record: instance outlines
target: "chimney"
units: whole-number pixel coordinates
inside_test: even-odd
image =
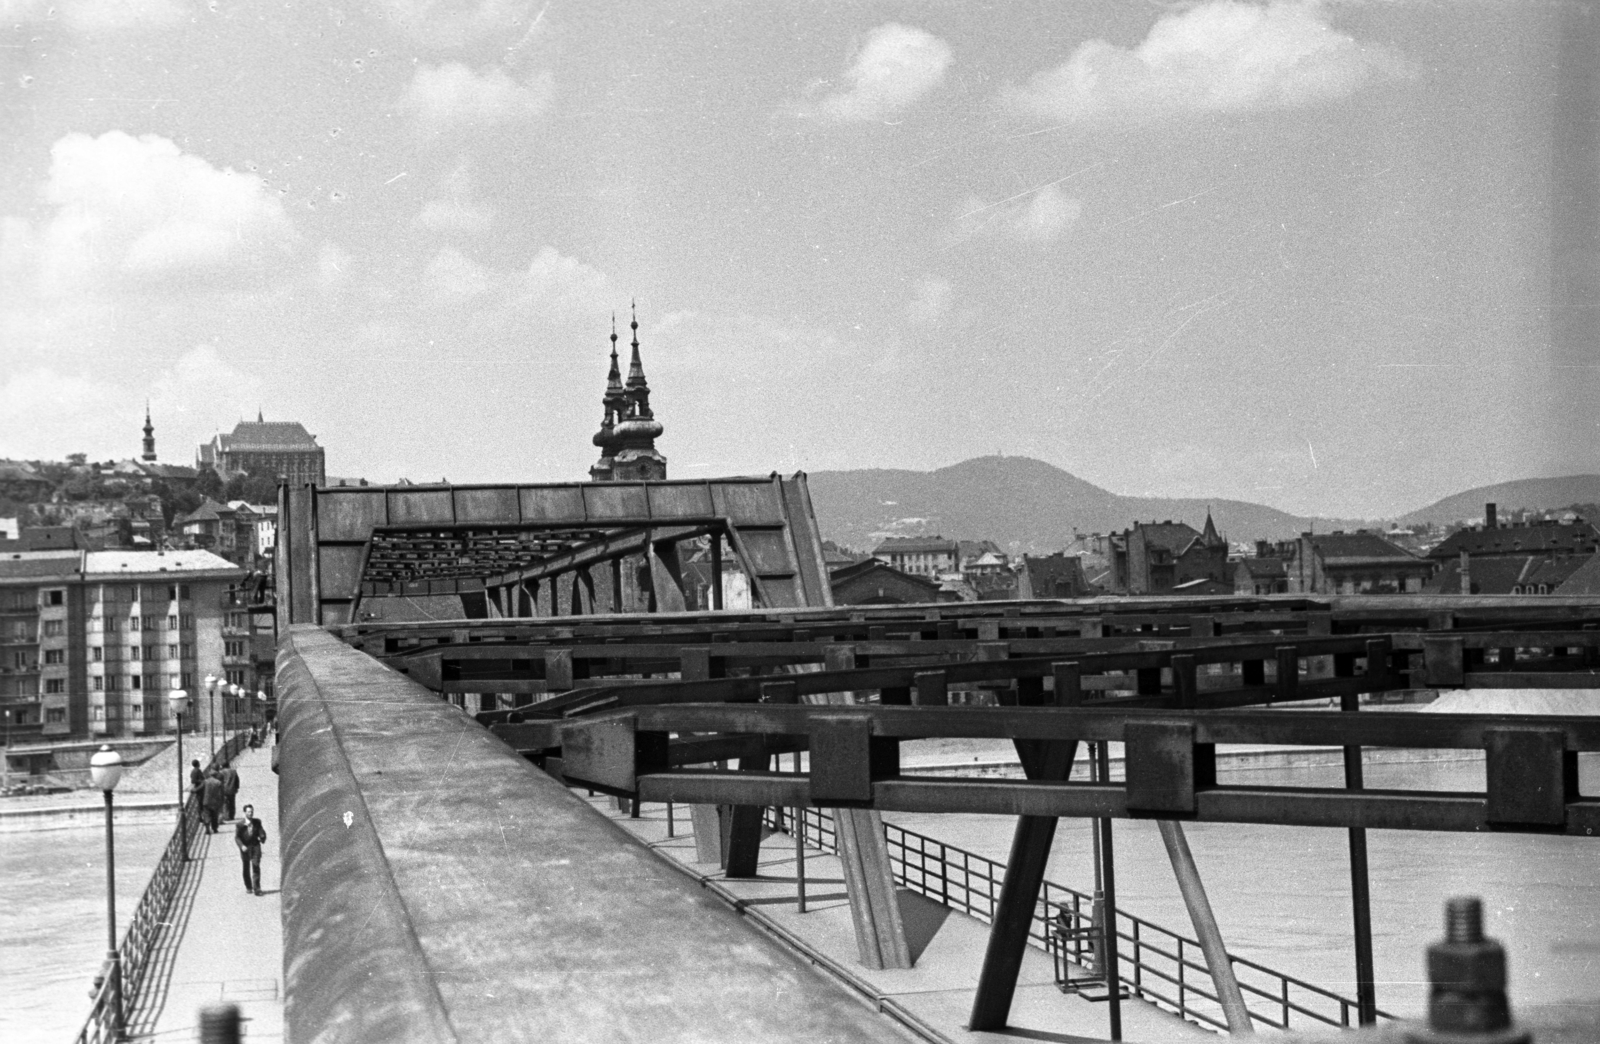
[[[1269,557],[1269,545],[1267,540],[1256,540],[1256,558],[1265,558]]]
[[[1472,594],[1471,587],[1469,553],[1464,549],[1460,553],[1459,569],[1460,573],[1460,593],[1464,595]]]
[[[1497,528],[1497,505],[1493,502],[1488,502],[1485,506],[1485,529],[1491,530]]]

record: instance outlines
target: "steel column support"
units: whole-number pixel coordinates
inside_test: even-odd
[[[994,914],[988,944],[967,1028],[974,1031],[998,1031],[1006,1025],[1057,823],[1056,817],[1021,816],[1018,820],[1011,853]],[[1047,744],[1043,757],[1026,766],[1029,777],[1061,781],[1069,777],[1078,742],[1074,741]],[[1022,744],[1018,743],[1019,757],[1024,753]]]
[[[724,610],[724,599],[722,586],[722,546],[723,538],[721,532],[712,532],[709,537],[710,545],[710,569],[711,573],[710,592],[711,609],[718,611]]]
[[[1365,828],[1349,828],[1349,840],[1355,956],[1356,960],[1358,1021],[1362,1026],[1376,1023],[1375,971],[1372,947],[1369,874]],[[1361,747],[1347,744],[1344,749],[1345,785],[1350,790],[1363,790],[1363,779]],[[1341,710],[1351,713],[1359,712],[1359,695],[1342,696]]]
[[[1181,824],[1172,820],[1158,820],[1157,824],[1209,969],[1231,1034],[1238,1035],[1253,1035],[1253,1025],[1229,957]]]
[[[1110,1040],[1120,1041],[1122,1037],[1120,961],[1117,931],[1117,908],[1114,865],[1114,847],[1112,819],[1104,818],[1098,820],[1098,834],[1100,841],[1101,872],[1104,891],[1103,949],[1103,968],[1108,991],[1108,1018]],[[1098,744],[1098,778],[1102,781],[1109,781],[1108,743],[1102,742]]]

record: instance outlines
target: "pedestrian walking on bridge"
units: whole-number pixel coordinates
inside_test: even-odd
[[[223,784],[214,769],[206,773],[201,787],[201,805],[203,817],[209,833],[218,833],[218,818],[223,806],[224,798]]]
[[[191,761],[191,770],[189,775],[190,781],[191,791],[197,792],[201,790],[204,779],[204,774],[202,770],[198,758]]]
[[[261,867],[262,845],[267,839],[267,834],[260,820],[254,816],[253,805],[246,804],[243,809],[243,816],[236,826],[235,841],[241,855],[243,874],[246,891],[258,896],[263,894],[261,887]]]
[[[236,817],[236,799],[241,784],[238,772],[230,764],[223,766],[218,775],[223,785],[224,805],[224,812],[222,818],[226,821],[233,821]]]

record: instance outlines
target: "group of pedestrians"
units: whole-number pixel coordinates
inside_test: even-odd
[[[241,857],[246,893],[262,896],[260,869],[262,846],[268,837],[260,819],[255,817],[253,805],[243,805],[243,816],[236,816],[236,802],[241,780],[231,764],[203,771],[197,758],[191,762],[190,780],[192,791],[198,794],[202,820],[209,834],[219,833],[219,821],[236,822],[234,841]]]

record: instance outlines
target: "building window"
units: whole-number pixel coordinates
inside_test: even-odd
[[[47,665],[61,665],[64,661],[64,650],[60,649],[49,649],[44,651],[44,663]]]
[[[92,661],[97,662],[101,662],[103,659],[103,652],[102,647],[96,646],[94,647],[90,647],[90,656]]]
[[[169,675],[169,687],[172,689],[177,689],[182,687],[182,675],[177,673]]]
[[[179,656],[179,644],[168,644],[168,659],[177,659]]]
[[[142,677],[138,675],[135,675],[130,677],[130,685],[132,690],[137,691],[142,690]]]
[[[226,681],[230,684],[238,684],[242,685],[244,681],[244,671],[241,669],[229,669],[225,670]]]
[[[41,628],[41,634],[45,637],[61,637],[64,633],[64,621],[57,619],[42,621]]]
[[[113,692],[120,691],[121,687],[120,682],[120,676],[106,676],[106,689]]]
[[[57,589],[45,591],[45,604],[51,606],[59,606],[64,605],[64,590]]]
[[[53,707],[46,709],[45,716],[46,722],[50,724],[59,724],[65,722],[65,708]]]
[[[187,600],[191,597],[189,585],[179,585],[180,598],[183,600]]]
[[[178,630],[179,626],[179,619],[178,615],[174,614],[168,617],[168,630]]]
[[[138,632],[142,630],[141,619],[139,616],[131,616],[129,622],[129,628],[130,632]]]
[[[244,655],[243,650],[244,642],[237,640],[230,640],[225,642],[225,655],[229,657],[238,657]]]
[[[131,707],[131,716],[134,718],[143,718],[143,703],[134,703]]]
[[[167,597],[169,601],[174,601],[178,600],[178,587],[174,585],[168,587],[167,591],[168,591]]]
[[[146,661],[152,661],[159,659],[159,646],[151,645],[144,646],[143,656]]]
[[[191,630],[193,626],[193,619],[192,614],[183,613],[180,618],[181,630]]]
[[[95,676],[91,678],[91,687],[93,691],[102,691],[104,688],[104,678],[101,676]]]
[[[129,657],[131,661],[139,661],[141,658],[141,650],[139,646],[130,646],[129,651]]]
[[[187,672],[181,674],[181,687],[185,689],[194,689],[194,674]]]
[[[96,705],[90,708],[90,717],[92,721],[103,721],[105,717],[105,707]]]
[[[64,679],[55,678],[57,679],[46,679],[44,692],[47,694],[60,694],[64,692]]]

